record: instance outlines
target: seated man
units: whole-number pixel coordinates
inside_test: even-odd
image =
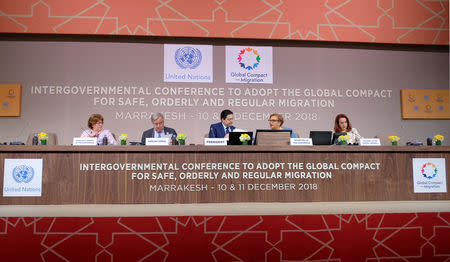
[[[222,111],[220,116],[221,118],[221,122],[219,122],[210,126],[209,137],[210,138],[228,138],[229,136],[229,132],[232,132],[235,128],[233,125],[234,115],[233,117],[233,112],[227,109]]]
[[[141,142],[144,146],[145,144],[146,138],[155,138],[168,137],[169,135],[173,138],[176,138],[177,134],[175,130],[171,128],[167,127],[164,126],[164,116],[160,113],[155,113],[157,114],[152,114],[151,119],[154,127],[150,129],[143,132]],[[174,139],[171,140],[176,142],[177,141]]]

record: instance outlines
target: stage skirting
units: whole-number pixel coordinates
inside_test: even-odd
[[[450,257],[450,213],[399,213],[393,214],[306,215],[244,216],[134,217],[86,217],[82,218],[44,217],[12,217],[0,219],[0,246],[2,257],[1,261],[448,261]]]
[[[2,261],[450,261],[450,193],[414,193],[412,158],[444,158],[448,168],[450,148],[446,147],[285,147],[281,148],[263,147],[208,147],[198,146],[150,148],[144,147],[74,147],[66,146],[44,147],[23,147],[1,146],[0,159],[43,159],[42,197],[0,197],[0,246]],[[136,170],[139,163],[151,169],[150,165],[166,163],[164,170]],[[203,190],[188,190],[184,185],[204,185]],[[186,164],[200,164],[193,169]],[[147,178],[136,173],[150,173]],[[257,169],[257,163],[265,165]],[[119,164],[117,171],[113,164]],[[222,169],[225,163],[229,169]],[[3,163],[0,172],[4,173]]]

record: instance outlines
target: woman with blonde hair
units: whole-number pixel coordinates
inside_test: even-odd
[[[104,119],[102,115],[98,114],[92,114],[89,118],[88,123],[88,125],[87,123],[89,129],[83,131],[80,137],[86,137],[97,138],[97,143],[99,144],[103,144],[103,139],[106,135],[108,141],[108,145],[118,145],[118,143],[115,139],[110,131],[108,130],[103,129],[103,127]]]
[[[291,138],[297,138],[297,137],[291,128],[283,127],[284,119],[282,115],[277,113],[272,113],[274,114],[271,114],[268,121],[269,121],[270,129],[275,130],[291,130]]]

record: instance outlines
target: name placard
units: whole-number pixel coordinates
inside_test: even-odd
[[[97,138],[90,138],[78,137],[74,137],[73,139],[73,143],[71,143],[75,146],[90,146],[97,145]]]
[[[313,145],[312,140],[311,138],[290,138],[290,145],[293,146],[311,146]]]
[[[227,146],[227,138],[204,138],[204,145],[207,146]]]
[[[153,146],[170,145],[170,139],[168,138],[146,138],[146,142],[145,145],[148,146]]]
[[[381,146],[380,139],[378,138],[360,138],[359,143],[359,145],[364,146]]]

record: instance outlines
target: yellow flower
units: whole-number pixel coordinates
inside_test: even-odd
[[[338,137],[338,141],[340,142],[345,141],[347,142],[350,138],[349,135],[342,135]]]
[[[250,137],[248,134],[244,133],[245,134],[241,134],[239,138],[241,142],[248,141],[250,141],[251,138]]]
[[[400,140],[401,139],[397,136],[393,135],[394,136],[389,136],[388,138],[390,142],[396,142]]]
[[[128,134],[122,134],[119,136],[119,140],[121,141],[125,140],[125,142],[128,138]]]
[[[434,138],[434,140],[440,140],[442,142],[444,140],[444,136],[440,135],[435,135]]]
[[[39,133],[38,136],[39,140],[47,140],[48,138],[48,134],[43,132]]]
[[[186,140],[187,137],[186,134],[182,133],[178,133],[176,137],[177,142],[178,141],[182,140]]]

